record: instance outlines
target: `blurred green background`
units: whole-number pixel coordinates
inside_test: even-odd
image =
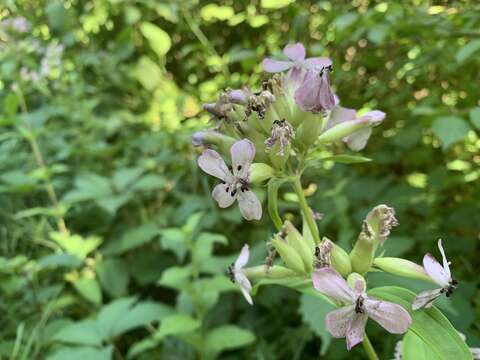
[[[244,242],[252,246],[251,265],[263,262],[265,245],[274,228],[265,215],[261,222],[243,222],[236,207],[220,211],[210,197],[211,179],[199,171],[195,162],[200,150],[191,147],[190,134],[208,126],[208,115],[201,111],[201,103],[214,100],[219,89],[258,85],[266,76],[259,65],[264,56],[277,55],[288,42],[303,41],[310,56],[330,56],[335,63],[331,81],[344,107],[377,108],[387,112],[387,120],[374,133],[362,154],[373,159],[370,164],[342,165],[326,162],[306,175],[310,205],[325,216],[319,223],[321,233],[350,248],[369,209],[382,202],[396,208],[399,224],[385,246],[387,255],[404,256],[418,262],[428,250],[438,257],[436,242],[441,236],[460,287],[450,301],[441,300],[439,306],[460,332],[464,333],[470,346],[480,346],[480,293],[479,289],[480,169],[480,4],[476,1],[320,1],[254,0],[218,1],[96,0],[89,1],[2,0],[0,14],[0,358],[11,359],[316,359],[363,358],[361,348],[348,355],[343,341],[331,339],[322,326],[327,306],[317,299],[275,286],[260,289],[251,308],[224,274]],[[368,324],[370,336],[382,359],[391,358],[397,337],[385,334],[376,324]],[[282,190],[281,212],[298,223],[293,195]],[[424,284],[372,275],[371,285],[399,284],[416,290]]]

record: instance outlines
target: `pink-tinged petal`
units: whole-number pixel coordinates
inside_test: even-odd
[[[312,274],[312,278],[313,284],[315,289],[324,294],[344,304],[351,304],[355,302],[356,297],[352,289],[348,285],[347,283],[337,271],[332,268],[323,268],[317,270]]]
[[[235,283],[239,286],[242,293],[245,298],[250,305],[253,305],[253,301],[251,297],[250,292],[252,287],[250,282],[243,272],[239,271],[241,272],[235,273]]]
[[[254,192],[247,190],[243,191],[239,190],[237,198],[238,200],[240,211],[243,217],[247,220],[260,220],[262,216],[262,207],[260,202]]]
[[[248,262],[249,258],[249,245],[247,244],[245,244],[242,248],[238,258],[237,259],[234,264],[234,271],[238,271],[242,269]]]
[[[401,306],[390,302],[368,298],[364,300],[364,307],[367,315],[378,323],[389,332],[393,334],[402,334],[407,331],[412,322],[412,319],[408,311]]]
[[[443,261],[443,267],[448,278],[451,279],[451,274],[449,266],[450,264],[447,259],[442,245],[442,241],[440,238],[438,241],[438,247],[441,253]]]
[[[317,69],[319,70],[326,67],[332,66],[332,61],[330,58],[324,57],[315,57],[311,58],[308,58],[304,60],[303,64],[305,69]]]
[[[434,282],[443,287],[447,286],[451,279],[449,274],[436,259],[429,253],[424,256],[423,260],[423,264],[426,272],[431,277]]]
[[[232,90],[228,93],[229,99],[232,103],[241,104],[246,104],[247,100],[247,96],[243,90],[237,89],[233,89],[235,90]]]
[[[291,60],[294,61],[300,61],[305,59],[306,51],[304,46],[300,43],[296,43],[294,44],[290,44],[284,47],[283,53]]]
[[[412,303],[412,310],[417,310],[423,308],[430,308],[435,300],[442,295],[442,289],[437,289],[433,290],[429,290],[421,292],[417,295]]]
[[[347,330],[349,326],[355,315],[355,305],[349,305],[332,311],[327,314],[325,320],[325,324],[327,329],[333,337],[337,338],[341,338],[346,337]]]
[[[365,148],[365,147],[372,132],[372,130],[369,126],[369,128],[365,128],[358,131],[348,136],[343,139],[346,144],[347,144],[348,148],[352,150],[353,151],[359,151]]]
[[[357,295],[362,295],[365,291],[365,282],[360,280],[356,280],[354,286],[354,290]]]
[[[214,188],[212,192],[212,196],[216,201],[217,202],[219,207],[222,208],[226,208],[232,205],[236,198],[236,195],[232,196],[231,193],[232,189],[230,185],[226,184],[219,184],[214,187]]]
[[[234,143],[231,148],[232,165],[233,169],[233,174],[241,178],[246,178],[248,175],[248,171],[251,164],[255,156],[255,146],[251,141],[247,139],[243,139]]]
[[[350,350],[356,345],[362,342],[365,334],[365,328],[368,316],[364,314],[356,314],[355,312],[352,322],[351,322],[346,334],[346,339],[347,349]]]
[[[216,177],[226,182],[232,182],[232,175],[224,161],[221,157],[216,151],[210,149],[206,149],[198,159],[197,162],[199,166],[202,170],[208,174]]]
[[[334,95],[330,87],[330,84],[328,76],[328,71],[324,71],[321,75],[319,72],[311,70],[307,70],[303,83],[299,86],[295,92],[294,97],[296,103],[300,108],[301,110],[316,113],[333,109],[336,103]]]
[[[274,73],[281,72],[289,69],[294,65],[292,62],[288,61],[284,61],[274,60],[269,58],[265,58],[262,62],[262,66],[263,70],[267,72]]]
[[[351,121],[356,119],[356,112],[354,109],[350,109],[339,106],[336,106],[331,112],[327,124],[327,128],[330,128],[338,124],[342,123],[346,121]]]
[[[385,119],[386,115],[383,111],[378,110],[375,110],[368,112],[361,117],[363,120],[363,118],[368,119],[369,122],[374,126],[378,125],[379,124]]]

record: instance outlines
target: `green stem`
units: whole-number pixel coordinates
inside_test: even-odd
[[[379,358],[374,349],[367,335],[365,334],[363,339],[362,344],[370,360],[379,360]]]
[[[300,205],[308,226],[316,244],[320,244],[320,240],[317,226],[316,226],[312,211],[311,210],[307,203],[299,177],[297,177],[293,182],[293,186],[299,200]]]

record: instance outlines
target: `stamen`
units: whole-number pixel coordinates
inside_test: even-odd
[[[242,168],[242,166],[240,165],[239,166],[238,164],[237,169],[239,172]]]

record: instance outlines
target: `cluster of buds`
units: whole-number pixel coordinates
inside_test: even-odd
[[[262,65],[265,72],[274,74],[256,91],[247,88],[223,91],[215,102],[205,104],[204,109],[210,113],[215,126],[211,129],[195,133],[192,138],[193,145],[205,147],[198,159],[198,165],[204,172],[221,180],[211,193],[220,208],[230,207],[237,199],[241,215],[247,220],[259,220],[262,216],[262,205],[250,186],[269,180],[268,209],[277,230],[268,243],[268,255],[263,265],[246,267],[249,257],[248,244],[243,247],[239,257],[229,268],[229,276],[240,288],[248,303],[252,304],[252,282],[264,279],[294,279],[307,284],[330,298],[339,308],[327,314],[325,326],[334,337],[345,338],[349,350],[364,339],[367,318],[371,318],[392,334],[404,334],[412,322],[410,312],[431,306],[436,299],[443,294],[449,297],[458,284],[453,278],[440,240],[438,245],[443,258],[443,266],[430,254],[424,256],[423,267],[405,259],[384,257],[380,250],[397,223],[394,209],[386,205],[378,205],[367,214],[356,242],[350,254],[326,237],[320,237],[314,213],[308,206],[300,181],[308,155],[333,142],[343,141],[350,150],[359,151],[365,147],[374,127],[384,120],[385,114],[379,109],[358,115],[355,110],[344,108],[330,86],[329,76],[333,69],[332,61],[327,57],[306,58],[304,45],[298,43],[284,47],[285,60],[264,59]],[[370,271],[381,271],[438,284],[440,288],[419,293],[408,310],[393,303],[368,296],[366,277]],[[278,188],[271,184],[290,182],[297,194],[303,219],[303,227],[301,232],[288,220],[283,221],[276,208]],[[229,167],[223,159],[229,152],[231,158]]]

